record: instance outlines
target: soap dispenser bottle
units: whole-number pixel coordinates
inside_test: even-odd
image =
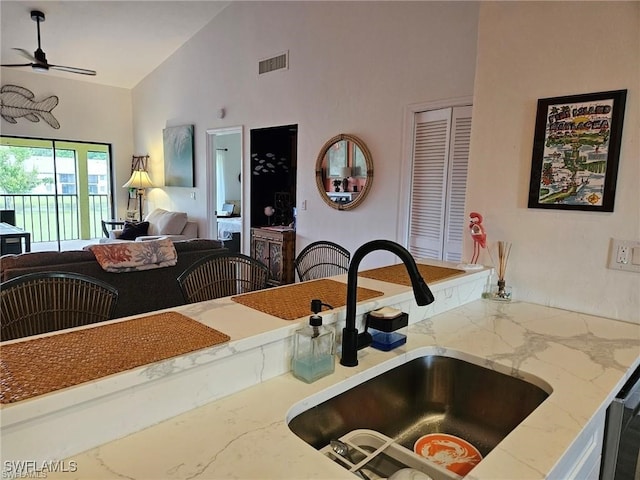
[[[335,333],[332,329],[322,325],[322,318],[319,314],[322,304],[320,300],[312,300],[311,304],[313,313],[309,319],[309,324],[295,332],[294,341],[294,348],[292,360],[292,372],[295,377],[306,382],[311,383],[335,371]]]

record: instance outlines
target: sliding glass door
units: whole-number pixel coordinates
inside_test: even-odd
[[[55,242],[60,250],[60,242],[65,241],[96,238],[101,236],[101,219],[112,218],[111,171],[110,145],[12,137],[0,137],[0,207],[5,210],[15,210],[15,225],[29,231],[32,237],[32,244],[39,242]]]

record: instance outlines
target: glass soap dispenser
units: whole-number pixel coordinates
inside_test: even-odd
[[[332,329],[322,325],[322,317],[318,314],[321,310],[323,303],[319,300],[312,300],[311,307],[313,314],[309,319],[309,325],[297,330],[294,337],[294,347],[292,359],[292,372],[295,377],[307,383],[311,383],[335,371],[335,333]]]

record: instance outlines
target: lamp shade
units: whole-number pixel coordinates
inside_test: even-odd
[[[350,177],[352,175],[351,168],[349,167],[342,167],[341,170],[341,177],[346,178],[346,177]]]
[[[153,187],[151,180],[147,172],[143,170],[134,170],[131,175],[130,179],[123,185],[123,188],[134,188],[141,189]]]

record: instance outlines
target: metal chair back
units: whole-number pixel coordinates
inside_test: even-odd
[[[81,274],[66,272],[41,272],[24,275],[11,279],[0,284],[0,322],[1,340],[3,341],[86,325],[107,320],[113,317],[118,297],[118,291],[110,285],[97,279]]]
[[[194,303],[239,294],[266,288],[269,277],[269,268],[257,259],[238,253],[223,252],[210,255],[197,261],[186,269],[177,279],[186,303]]]
[[[350,252],[343,247],[335,243],[327,241],[318,241],[310,244],[303,249],[298,255],[295,260],[295,266],[298,276],[301,281],[305,281],[333,276],[338,274],[347,273],[350,260]]]

